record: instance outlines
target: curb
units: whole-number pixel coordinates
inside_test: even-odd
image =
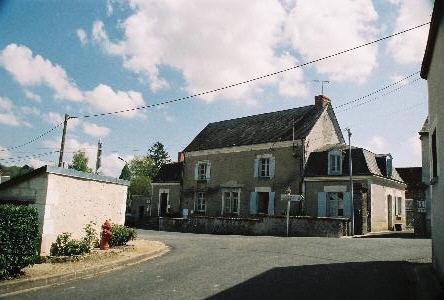
[[[17,294],[27,291],[34,290],[50,286],[63,284],[70,281],[91,277],[103,273],[105,273],[120,269],[124,267],[139,263],[162,256],[170,251],[170,247],[165,245],[165,247],[148,253],[139,255],[129,258],[125,258],[114,261],[102,266],[93,267],[88,269],[66,273],[32,279],[28,279],[21,281],[0,283],[0,298]]]

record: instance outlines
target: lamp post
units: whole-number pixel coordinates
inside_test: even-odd
[[[351,234],[353,237],[354,233],[354,223],[355,219],[354,215],[353,186],[352,167],[352,155],[351,136],[352,134],[350,128],[346,128],[345,130],[346,130],[348,134],[349,144],[349,172],[350,190],[351,210]]]

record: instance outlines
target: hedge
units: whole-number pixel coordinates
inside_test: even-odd
[[[18,274],[22,268],[35,263],[38,258],[39,251],[39,230],[38,213],[36,208],[28,206],[0,205],[0,278],[7,278]]]
[[[113,235],[109,241],[110,248],[111,247],[126,245],[128,241],[136,239],[137,235],[135,229],[127,227],[123,225],[115,224],[114,223],[111,227],[110,231],[111,231]]]

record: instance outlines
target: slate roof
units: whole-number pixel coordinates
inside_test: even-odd
[[[339,149],[343,151],[342,170],[342,176],[349,176],[349,153],[348,146],[344,144],[338,145],[330,145],[311,153],[307,161],[304,176],[307,177],[328,177],[328,154],[331,149]],[[385,166],[381,170],[381,158],[386,156],[379,154],[375,154],[368,150],[356,147],[352,147],[352,159],[353,163],[352,170],[353,176],[372,176],[374,175],[387,178],[385,174]],[[391,179],[403,183],[403,181],[397,172],[395,168],[393,168]]]
[[[172,163],[166,164],[162,166],[153,180],[153,183],[157,183],[176,182],[181,182],[182,176],[183,163],[179,162],[174,162],[176,163]]]
[[[425,185],[422,182],[422,167],[409,167],[407,168],[396,168],[397,171],[400,176],[403,180],[408,186],[410,188],[421,188]]]
[[[234,119],[211,123],[206,126],[184,150],[186,152],[221,148],[237,146],[258,144],[292,140],[293,130],[292,124],[294,120],[295,135],[295,139],[300,139],[307,136],[324,110],[314,105],[310,105],[302,107],[250,116]]]

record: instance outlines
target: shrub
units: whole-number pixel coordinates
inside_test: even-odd
[[[136,239],[137,235],[135,229],[127,227],[123,225],[115,224],[113,224],[111,228],[111,232],[114,233],[109,242],[110,247],[117,246],[126,245],[128,241]]]
[[[50,252],[51,256],[66,256],[81,255],[89,253],[91,248],[87,241],[84,239],[80,240],[76,240],[71,238],[71,233],[66,232],[57,236],[57,238],[55,242],[51,244]]]
[[[35,263],[38,258],[40,240],[38,226],[38,213],[36,208],[28,206],[0,205],[0,278],[6,278],[18,274],[22,268]]]
[[[91,222],[90,223],[85,225],[83,229],[84,229],[85,233],[85,236],[83,240],[88,244],[90,249],[94,248],[99,246],[99,241],[97,231],[93,226],[96,223]]]

